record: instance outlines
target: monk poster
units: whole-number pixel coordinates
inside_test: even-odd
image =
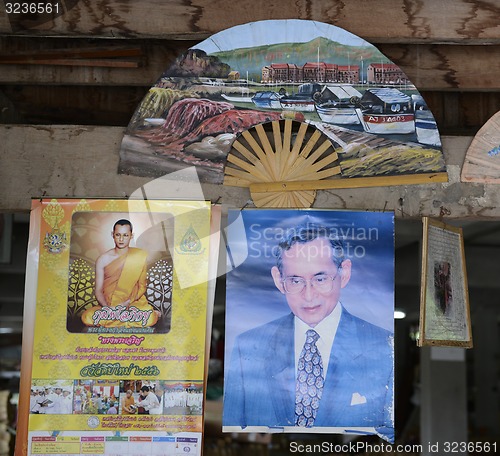
[[[20,420],[16,454],[151,454],[183,452],[201,454],[207,315],[211,308],[213,296],[209,272],[217,261],[212,231],[217,229],[221,213],[203,201],[164,201],[51,199],[34,201],[31,214],[25,311],[30,317],[26,318],[20,405]],[[177,396],[183,399],[172,403],[172,384]]]
[[[144,229],[150,225],[149,213],[91,212],[77,212],[72,216],[68,292],[67,330],[71,332],[118,333],[164,333],[170,330],[172,307],[172,283],[173,265],[168,246],[168,238],[159,227]]]

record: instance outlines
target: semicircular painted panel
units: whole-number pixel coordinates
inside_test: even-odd
[[[496,184],[500,183],[500,110],[490,118],[482,127],[473,139],[466,153],[461,175],[461,182],[472,182],[492,184]]]
[[[416,88],[401,70],[368,42],[338,27],[314,21],[294,20],[272,20],[244,24],[218,33],[188,50],[161,76],[139,105],[128,127],[121,146],[119,172],[154,177],[195,165],[202,182],[223,183],[226,160],[236,136],[259,124],[285,119],[309,123],[329,137],[339,158],[341,173],[332,179],[348,179],[356,186],[364,186],[370,177],[368,185],[385,185],[447,180],[439,133],[433,116]],[[355,185],[355,178],[359,178],[363,184]]]

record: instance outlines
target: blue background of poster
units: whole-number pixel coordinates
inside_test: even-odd
[[[273,251],[285,229],[301,224],[314,223],[333,228],[346,244],[345,256],[352,260],[352,273],[350,282],[342,291],[340,301],[350,313],[383,328],[393,331],[394,305],[394,214],[390,212],[343,211],[320,210],[230,210],[228,214],[228,269],[235,267],[227,274],[226,295],[226,357],[230,356],[235,337],[241,333],[287,314],[290,310],[284,297],[275,286],[270,271],[276,263]],[[245,233],[241,232],[239,223],[232,224],[239,216],[243,218]],[[242,264],[236,266],[235,261],[244,257],[248,255]]]

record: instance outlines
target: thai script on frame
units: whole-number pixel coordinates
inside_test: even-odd
[[[136,322],[141,322],[142,326],[146,326],[149,319],[154,310],[142,311],[133,306],[128,308],[124,306],[116,306],[115,308],[109,307],[102,307],[102,309],[95,311],[92,317],[93,321],[96,326],[102,321]]]

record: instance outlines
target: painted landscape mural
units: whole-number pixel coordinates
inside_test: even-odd
[[[275,20],[250,23],[220,32],[190,49],[165,71],[141,102],[129,124],[121,146],[119,173],[156,177],[194,165],[202,181],[222,184],[227,156],[235,139],[243,132],[256,125],[284,119],[308,123],[326,135],[335,147],[341,170],[340,178],[388,176],[428,173],[446,173],[437,125],[422,96],[400,68],[389,60],[372,45],[338,27],[313,21],[291,20]]]

